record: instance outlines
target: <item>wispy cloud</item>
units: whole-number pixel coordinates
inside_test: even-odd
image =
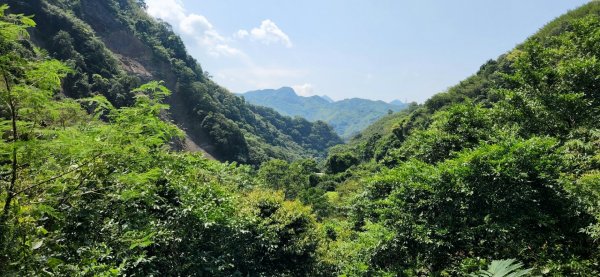
[[[146,0],[148,8],[147,11],[150,15],[171,23],[178,30],[184,34],[193,38],[197,44],[205,48],[208,54],[216,57],[223,56],[245,56],[244,52],[228,44],[228,39],[219,34],[219,33],[205,16],[193,13],[187,13],[182,3],[177,0]]]
[[[170,23],[176,31],[201,48],[211,57],[215,58],[226,57],[232,57],[232,66],[227,68],[215,69],[214,76],[219,83],[233,85],[229,89],[237,90],[273,88],[291,84],[306,76],[307,72],[301,70],[273,65],[266,66],[258,64],[243,50],[237,42],[244,40],[256,41],[268,45],[282,45],[290,49],[293,45],[291,39],[272,21],[268,19],[262,21],[259,27],[248,30],[242,29],[230,36],[224,36],[218,32],[217,28],[205,16],[187,11],[180,0],[146,0],[148,8],[147,12],[152,16]],[[302,95],[309,95],[312,91],[312,87],[309,83],[298,87],[297,91]]]
[[[249,31],[242,29],[237,32],[234,36],[237,38],[242,39],[248,37],[253,40],[258,41],[267,45],[280,43],[289,48],[293,47],[293,43],[287,34],[280,29],[271,19],[266,19],[262,21],[260,26]]]

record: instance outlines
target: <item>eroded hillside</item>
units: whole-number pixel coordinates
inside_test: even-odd
[[[172,120],[186,132],[186,141],[181,144],[191,150],[201,149],[220,160],[236,161],[244,163],[258,164],[270,158],[291,160],[303,157],[323,157],[327,148],[341,142],[338,136],[327,126],[321,123],[311,123],[305,120],[288,118],[275,113],[250,106],[209,79],[196,61],[188,55],[182,41],[166,23],[159,22],[152,18],[134,1],[107,1],[85,0],[77,1],[36,0],[27,2],[19,1],[8,1],[13,12],[34,15],[42,23],[32,34],[32,40],[55,57],[68,62],[77,70],[68,76],[63,87],[66,96],[78,98],[100,93],[104,95],[116,106],[130,105],[133,100],[130,90],[141,83],[150,80],[161,80],[174,92],[168,101],[172,108],[166,118]]]

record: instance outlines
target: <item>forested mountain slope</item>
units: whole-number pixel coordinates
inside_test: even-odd
[[[503,90],[516,88],[512,79],[506,77],[515,73],[514,63],[516,55],[523,53],[525,46],[536,44],[538,48],[543,48],[552,43],[557,44],[557,35],[569,30],[574,20],[600,14],[600,8],[596,0],[591,3],[563,15],[549,23],[528,39],[526,43],[519,45],[512,51],[502,55],[494,60],[490,60],[481,66],[477,73],[450,88],[445,92],[434,95],[422,105],[412,105],[407,111],[383,118],[358,135],[346,145],[339,148],[365,149],[366,151],[359,151],[366,160],[376,157],[378,160],[385,156],[389,148],[398,147],[413,130],[426,129],[432,122],[432,115],[439,111],[447,109],[454,104],[467,102],[479,104],[484,107],[489,107],[500,100],[504,99]],[[545,78],[555,78],[554,74]],[[567,49],[562,52],[567,52],[573,50]],[[551,113],[557,114],[560,110]],[[369,145],[373,147],[363,147]]]
[[[105,64],[119,63],[91,33],[77,41],[71,22],[81,22],[66,14],[70,21],[53,20],[72,36],[73,42],[55,50],[94,49],[96,54],[62,62],[52,53],[34,45],[44,46],[44,27],[44,15],[34,18],[7,12],[7,6],[0,5],[0,235],[0,276],[600,276],[600,63],[600,2],[594,1],[553,21],[517,48],[484,65],[475,75],[421,105],[412,105],[406,110],[384,117],[345,145],[335,147],[322,165],[312,158],[290,161],[271,159],[257,167],[209,160],[196,153],[174,150],[169,143],[184,136],[180,128],[160,118],[168,111],[169,90],[156,80],[137,87],[121,69],[102,71]],[[244,105],[259,118],[280,118],[273,109]],[[106,74],[92,77],[92,85],[72,76],[85,73],[83,66]],[[76,95],[79,87],[95,87],[99,93]],[[81,6],[96,2],[99,15],[105,2],[80,1]],[[284,130],[287,122],[274,124]],[[207,79],[193,85],[211,84]],[[171,36],[159,38],[164,44]],[[89,65],[84,59],[96,57]]]
[[[331,244],[340,249],[359,249],[352,255],[352,262],[334,262],[340,258],[334,254],[331,259],[342,271],[364,276],[386,274],[392,276],[459,275],[466,270],[481,267],[482,262],[494,259],[516,258],[535,270],[536,274],[555,276],[595,276],[600,274],[598,235],[599,221],[600,147],[600,2],[593,1],[556,19],[515,49],[483,65],[477,73],[445,92],[434,96],[422,105],[415,105],[403,112],[384,117],[345,145],[333,148],[326,164],[331,182],[327,184],[329,202],[334,204],[332,227],[338,236]],[[351,237],[363,239],[355,243],[346,242]],[[340,228],[340,221],[349,225]]]
[[[250,105],[210,80],[196,61],[188,55],[180,38],[174,33],[169,25],[149,17],[142,8],[143,2],[124,0],[38,0],[28,1],[6,0],[15,13],[34,15],[40,24],[32,33],[32,41],[47,51],[53,57],[67,62],[76,71],[67,76],[63,85],[63,93],[70,97],[78,98],[101,94],[117,107],[132,105],[134,100],[131,89],[146,81],[153,80],[162,80],[174,93],[167,99],[171,107],[169,118],[186,131],[189,139],[218,159],[258,165],[269,158],[292,160],[300,158],[324,156],[327,148],[341,142],[338,136],[323,122],[311,123],[303,119],[284,117],[275,112]]]
[[[265,189],[256,179],[250,166],[222,163],[204,158],[199,154],[173,150],[167,143],[184,135],[180,129],[159,117],[169,109],[163,102],[171,93],[159,81],[153,81],[127,92],[136,96],[120,108],[114,107],[105,96],[95,95],[74,99],[60,94],[62,82],[77,70],[51,57],[43,49],[32,47],[26,31],[36,25],[31,17],[6,13],[7,5],[0,5],[0,131],[3,135],[0,143],[0,276],[264,276],[273,274],[283,276],[304,276],[319,272],[315,251],[319,238],[316,221],[309,208],[296,201],[285,201],[282,194]]]
[[[382,101],[375,101],[364,99],[355,98],[336,101],[330,101],[319,96],[304,97],[298,96],[292,88],[288,87],[284,87],[276,90],[271,89],[247,92],[240,95],[248,102],[254,104],[272,108],[284,115],[293,116],[299,116],[312,121],[322,120],[330,124],[339,135],[346,140],[358,133],[381,117],[391,112],[396,112],[404,109],[406,105],[398,101],[393,104],[386,103]]]

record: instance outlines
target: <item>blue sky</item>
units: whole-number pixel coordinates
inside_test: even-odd
[[[234,92],[291,86],[302,95],[327,95],[337,100],[355,97],[389,101],[395,99],[422,102],[434,94],[444,90],[472,74],[486,61],[507,52],[554,18],[589,1],[586,0],[453,0],[415,0],[411,1],[391,0],[306,0],[302,1],[270,0],[238,1],[228,0],[146,0],[149,13],[170,23],[183,38],[189,51],[213,77],[215,81]]]

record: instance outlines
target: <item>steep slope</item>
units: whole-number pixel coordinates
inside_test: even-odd
[[[401,110],[407,106],[401,103],[389,104],[382,101],[375,101],[364,99],[355,98],[338,101],[333,101],[330,99],[318,96],[305,97],[297,95],[293,89],[289,87],[283,87],[276,90],[271,89],[247,92],[241,95],[247,101],[253,104],[269,107],[285,115],[303,117],[311,121],[321,120],[329,123],[340,136],[346,140],[391,111],[396,112]]]
[[[64,95],[77,98],[103,93],[116,107],[131,105],[134,98],[130,90],[142,82],[153,79],[162,80],[174,92],[168,101],[172,108],[167,116],[183,129],[191,141],[183,144],[201,148],[220,160],[234,161],[252,164],[258,164],[271,158],[290,160],[306,157],[316,157],[323,156],[327,148],[342,142],[335,133],[322,124],[309,122],[301,119],[294,119],[253,107],[210,80],[196,61],[188,55],[181,40],[166,23],[159,22],[147,15],[141,6],[143,2],[128,0],[111,1],[89,0],[39,0],[27,1],[7,0],[14,13],[33,14],[39,22],[44,22],[31,34],[35,44],[47,50],[52,56],[69,63],[76,71],[68,76],[63,87]]]
[[[338,212],[332,218],[333,233],[346,237],[333,239],[337,249],[357,249],[347,263],[332,253],[331,258],[342,272],[362,276],[464,276],[482,267],[480,261],[511,258],[521,261],[534,272],[531,276],[600,276],[598,262],[600,227],[600,93],[600,1],[593,1],[553,21],[513,50],[482,66],[477,73],[445,92],[434,96],[423,105],[416,105],[405,111],[384,117],[345,145],[333,148],[326,164],[329,182],[322,188],[330,190],[326,195],[331,203],[337,204]],[[348,218],[347,226],[336,227],[340,217]],[[355,243],[346,243],[349,238],[358,238]]]
[[[399,113],[384,117],[353,139],[348,144],[336,148],[333,152],[337,153],[351,149],[366,160],[374,158],[381,160],[392,149],[399,147],[413,131],[426,128],[431,124],[433,114],[447,109],[453,105],[466,102],[471,102],[489,107],[503,98],[500,89],[514,88],[514,84],[505,77],[514,73],[513,61],[515,53],[520,53],[528,42],[536,41],[543,45],[555,39],[557,35],[569,30],[573,21],[587,17],[600,15],[600,3],[596,0],[575,10],[570,11],[550,22],[533,35],[524,43],[518,46],[513,50],[483,64],[476,73],[444,92],[434,95],[422,105],[412,106],[407,113]]]
[[[136,96],[132,104],[117,109],[102,95],[75,99],[60,94],[62,81],[71,70],[69,66],[48,56],[46,52],[32,46],[26,31],[34,27],[35,22],[31,17],[6,13],[8,6],[0,3],[0,99],[0,154],[0,214],[0,276],[308,276],[316,276],[320,271],[316,250],[320,239],[317,223],[309,208],[296,201],[288,201],[278,192],[259,188],[250,166],[224,163],[207,159],[196,153],[172,151],[169,142],[184,135],[178,127],[161,119],[161,113],[169,107],[163,101],[171,92],[157,81],[152,81],[134,89]]]

